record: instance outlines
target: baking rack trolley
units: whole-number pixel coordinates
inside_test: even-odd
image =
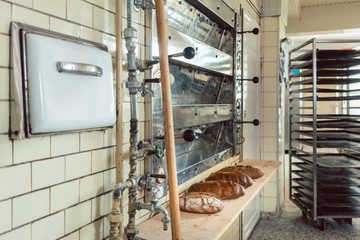
[[[341,224],[346,223],[352,224],[352,218],[360,217],[360,74],[360,51],[352,49],[343,49],[344,44],[360,43],[360,40],[318,40],[314,38],[289,51],[290,85],[289,89],[290,99],[290,117],[289,121],[290,131],[290,154],[289,158],[290,162],[290,198],[302,211],[304,219],[308,217],[317,223],[322,231],[326,228],[326,220],[331,218]]]

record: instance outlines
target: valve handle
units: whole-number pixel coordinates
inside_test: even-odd
[[[158,158],[162,158],[164,156],[164,152],[162,146],[158,144],[158,145],[155,146],[155,154]]]
[[[192,130],[186,130],[183,134],[183,138],[185,141],[190,142],[194,141],[196,137],[195,132]]]
[[[159,178],[166,179],[166,175],[164,174],[150,174],[150,177],[157,178]]]
[[[155,78],[153,79],[144,79],[144,83],[160,83],[161,79],[160,81],[160,78]]]
[[[191,59],[195,57],[195,49],[192,47],[186,47],[183,51],[183,56],[187,59]]]

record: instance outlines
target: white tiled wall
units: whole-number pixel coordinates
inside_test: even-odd
[[[107,45],[113,57],[115,50],[115,0],[0,0],[0,240],[12,240],[18,239],[33,240],[64,239],[68,240],[91,239],[104,239],[109,235],[109,229],[105,215],[111,210],[111,191],[115,183],[115,128],[106,130],[54,135],[21,140],[9,140],[9,108],[10,96],[9,91],[11,71],[9,62],[10,56],[10,21],[16,21],[53,31],[93,41]],[[138,23],[140,29],[144,24]],[[130,112],[124,112],[125,117]]]
[[[278,126],[278,76],[279,62],[278,64],[279,42],[279,17],[267,17],[261,19],[262,39],[262,71],[261,94],[261,116],[262,120],[261,127],[261,159],[267,160],[278,161],[278,139],[279,135]],[[278,193],[277,179],[276,174],[265,186],[261,194],[261,210],[264,212],[276,212],[277,208],[279,192]]]

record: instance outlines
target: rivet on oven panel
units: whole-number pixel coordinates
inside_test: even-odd
[[[221,7],[217,7],[217,10],[221,9],[219,8]]]
[[[196,15],[199,17],[202,15],[199,13]]]
[[[168,36],[168,39],[171,40],[173,38],[170,36]]]
[[[181,5],[182,3],[182,1],[177,2]]]
[[[234,21],[233,17],[231,21],[233,22]]]
[[[194,49],[199,50],[199,48],[197,47]]]
[[[218,55],[215,55],[215,58],[218,58]]]
[[[190,8],[190,12],[194,11],[193,10],[193,8]]]

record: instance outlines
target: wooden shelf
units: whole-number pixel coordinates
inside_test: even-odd
[[[254,183],[251,187],[247,188],[245,196],[232,200],[223,200],[224,205],[224,209],[218,213],[214,214],[199,214],[184,212],[181,211],[181,232],[183,240],[212,240],[219,239],[223,234],[231,225],[245,208],[271,178],[274,174],[281,164],[280,162],[260,160],[251,160],[247,159],[240,163],[243,165],[248,165],[262,169],[264,173],[264,176],[258,179],[254,179]],[[160,240],[171,240],[171,231],[170,224],[168,224],[169,229],[166,231],[163,230],[163,225],[161,221],[162,215],[159,214],[137,226],[139,233],[137,237],[141,239],[151,240],[155,239]]]

